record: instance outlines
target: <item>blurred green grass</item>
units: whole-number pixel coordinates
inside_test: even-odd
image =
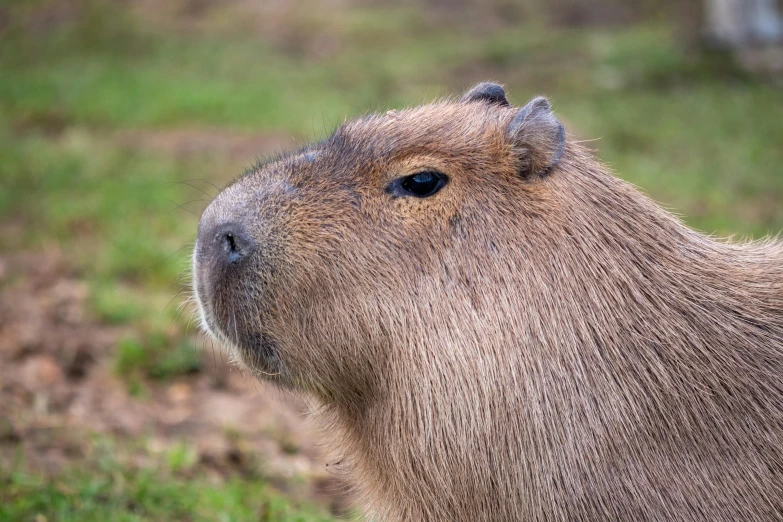
[[[210,8],[188,24],[176,9],[134,3],[19,1],[3,5],[6,22],[0,37],[0,251],[43,249],[54,242],[91,289],[91,313],[103,323],[132,325],[134,334],[117,344],[114,368],[142,396],[144,379],[164,379],[198,370],[198,359],[185,334],[187,322],[170,303],[185,272],[199,212],[220,185],[242,171],[265,148],[264,133],[292,136],[299,141],[319,138],[345,118],[367,111],[412,104],[455,93],[487,78],[505,83],[516,105],[537,94],[547,94],[574,135],[591,143],[600,158],[700,231],[758,237],[783,230],[783,125],[780,118],[783,90],[746,76],[721,55],[683,50],[670,23],[655,19],[615,28],[555,27],[538,18],[484,29],[465,23],[443,23],[431,13],[390,5],[334,7],[335,12],[320,12],[314,3],[304,3],[258,29],[259,17],[240,7]],[[81,489],[79,495],[60,495],[53,485],[26,473],[23,464],[6,482],[14,493],[14,502],[0,509],[5,518],[32,513],[44,504],[57,507],[64,521],[85,501],[97,520],[119,513],[135,521],[130,505],[149,505],[150,513],[177,512],[206,485],[127,471],[125,492],[111,477],[126,473],[121,466],[96,487],[87,473],[63,476]],[[183,153],[166,142],[183,129],[215,146]],[[227,499],[251,496],[264,484],[231,482],[219,487]],[[223,148],[238,136],[251,143],[258,132],[258,150]],[[183,499],[167,505],[157,493],[149,500],[134,497],[158,489]],[[113,500],[103,504],[92,501],[102,494]]]
[[[178,444],[163,454],[144,451],[145,465],[139,466],[117,457],[118,448],[106,440],[98,439],[93,442],[86,466],[72,466],[64,470],[53,480],[26,469],[22,460],[10,468],[0,468],[0,521],[16,522],[26,520],[38,522],[42,520],[63,522],[120,521],[135,522],[165,520],[196,521],[225,521],[326,522],[333,519],[314,507],[291,500],[259,478],[236,476],[217,481],[196,470],[196,451],[185,443]]]

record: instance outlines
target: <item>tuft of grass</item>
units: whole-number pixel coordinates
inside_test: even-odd
[[[174,473],[183,473],[181,472],[192,470],[197,463],[198,459],[198,453],[194,447],[184,441],[180,441],[172,446],[166,453],[166,463],[169,470]]]
[[[107,324],[125,324],[141,318],[145,315],[145,311],[136,293],[129,287],[118,282],[105,282],[94,287],[91,292],[92,302],[92,307],[101,322]]]
[[[137,382],[147,379],[167,380],[180,375],[186,375],[200,371],[202,364],[200,353],[190,339],[173,340],[163,333],[154,332],[143,338],[127,337],[122,339],[116,344],[113,367],[116,374],[128,380],[133,388]]]
[[[124,338],[119,341],[116,346],[114,368],[115,372],[121,375],[128,375],[146,367],[147,362],[150,358],[144,346],[137,340],[133,338]]]
[[[171,342],[167,345],[167,349],[161,350],[160,355],[155,362],[154,366],[149,369],[149,376],[155,379],[167,379],[177,375],[181,375],[193,373],[200,371],[202,364],[199,351],[190,339],[186,338],[174,343],[172,348]]]

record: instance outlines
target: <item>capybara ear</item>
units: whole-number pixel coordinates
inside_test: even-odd
[[[509,126],[509,133],[522,157],[523,162],[521,170],[521,174],[526,177],[531,176],[543,177],[549,173],[561,159],[565,146],[565,131],[564,127],[552,112],[550,102],[545,97],[536,97],[517,112]]]
[[[498,84],[490,82],[483,82],[473,87],[462,96],[459,101],[463,103],[477,102],[478,101],[501,106],[510,106],[506,98],[505,92],[502,86]]]

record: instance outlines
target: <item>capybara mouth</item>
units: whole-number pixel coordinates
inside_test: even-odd
[[[253,373],[262,378],[276,377],[283,373],[283,365],[279,353],[276,340],[270,336],[262,333],[248,333],[243,336],[243,341],[238,345],[237,354],[242,361]]]

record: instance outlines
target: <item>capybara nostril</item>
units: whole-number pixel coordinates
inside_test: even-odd
[[[217,257],[216,261],[221,264],[227,265],[237,263],[244,258],[248,257],[254,251],[254,243],[252,239],[242,226],[237,223],[229,223],[216,226],[212,234],[212,247],[213,255]]]

